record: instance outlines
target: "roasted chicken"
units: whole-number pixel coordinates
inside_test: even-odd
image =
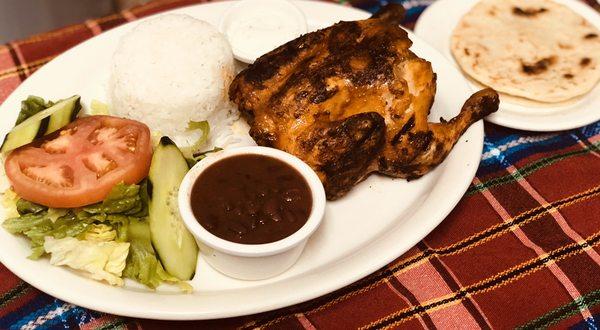
[[[390,176],[411,179],[419,178],[443,161],[459,138],[470,125],[498,109],[498,95],[493,89],[484,89],[472,95],[466,102],[457,116],[448,121],[441,119],[441,123],[429,123],[427,119],[436,92],[436,77],[429,62],[416,56],[409,49],[412,43],[405,31],[399,27],[404,11],[400,5],[389,5],[367,20],[338,23],[330,27],[304,35],[259,58],[255,63],[239,73],[230,86],[229,96],[238,106],[251,125],[250,134],[259,145],[274,147],[295,155],[310,165],[322,179],[329,200],[339,198],[374,171]]]

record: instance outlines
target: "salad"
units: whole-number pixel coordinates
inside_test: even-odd
[[[207,122],[189,122],[188,130],[202,130],[201,139],[190,148],[181,151],[168,136],[160,136],[155,143],[148,127],[141,122],[107,115],[106,106],[93,101],[93,111],[101,115],[80,116],[81,105],[79,95],[55,102],[46,101],[39,97],[31,96],[22,102],[21,110],[14,127],[7,135],[0,149],[4,162],[4,168],[11,186],[1,197],[6,216],[1,226],[10,233],[25,236],[30,242],[32,260],[48,256],[52,265],[69,267],[90,278],[121,287],[126,277],[153,289],[163,283],[177,284],[183,291],[191,291],[191,286],[186,282],[194,277],[199,247],[180,219],[177,203],[178,188],[190,165],[203,158],[206,152],[196,152],[208,135],[209,127]]]

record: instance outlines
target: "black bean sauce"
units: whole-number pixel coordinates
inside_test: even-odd
[[[267,156],[248,154],[229,157],[216,162],[205,169],[197,179],[192,189],[191,198],[192,211],[199,223],[212,234],[229,241],[246,244],[262,244],[280,240],[294,233],[305,224],[312,209],[312,198],[309,186],[303,176],[295,169],[283,161]]]

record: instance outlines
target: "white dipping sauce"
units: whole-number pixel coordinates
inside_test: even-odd
[[[221,23],[221,31],[225,34],[231,45],[234,54],[237,59],[247,63],[253,63],[256,58],[307,32],[306,21],[302,13],[291,3],[281,0],[247,0],[241,2],[228,12]]]
[[[261,55],[270,51],[285,43],[298,37],[301,33],[297,26],[289,23],[289,17],[280,12],[274,11],[255,11],[237,19],[228,28],[226,34],[233,48],[237,48],[242,49],[246,52]]]

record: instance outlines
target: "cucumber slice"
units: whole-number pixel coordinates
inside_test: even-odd
[[[170,274],[182,280],[189,280],[194,276],[198,254],[198,247],[194,238],[185,226],[180,216],[177,204],[177,195],[180,184],[189,168],[185,158],[174,142],[165,136],[161,138],[160,142],[153,154],[149,175],[148,187],[149,205],[149,222],[152,242],[164,268]]]
[[[74,96],[67,99],[60,101],[54,105],[30,117],[12,129],[6,136],[0,148],[0,153],[6,153],[31,142],[35,139],[56,131],[65,126],[74,120],[81,109],[80,96]]]

